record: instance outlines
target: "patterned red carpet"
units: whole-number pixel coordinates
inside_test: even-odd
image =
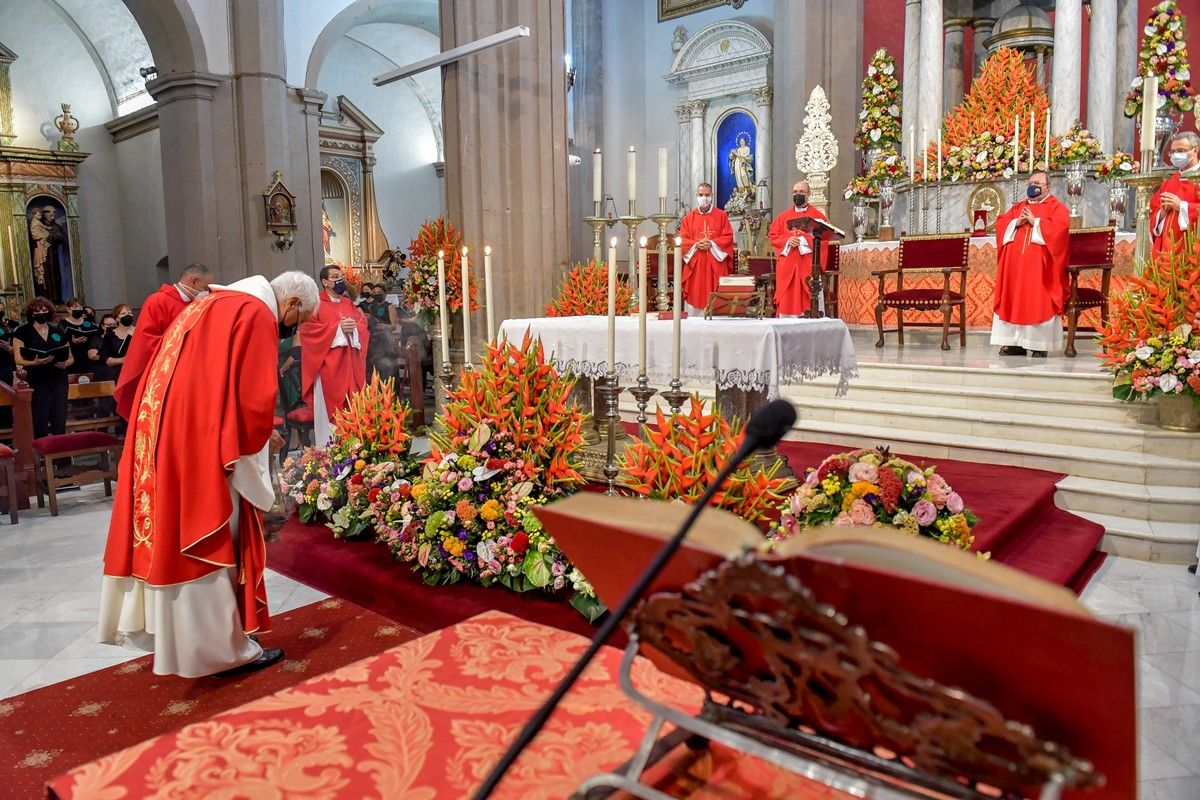
[[[263,645],[284,648],[286,657],[280,665],[240,677],[189,679],[153,675],[149,656],[0,701],[0,796],[15,798],[43,797],[45,781],[75,766],[208,717],[395,646],[418,636],[416,632],[342,600],[329,599],[273,617],[273,631],[262,636]]]

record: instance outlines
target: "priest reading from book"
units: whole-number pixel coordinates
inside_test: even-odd
[[[800,180],[793,187],[793,208],[781,212],[769,227],[768,236],[776,255],[776,285],[774,302],[779,317],[799,316],[808,311],[811,303],[811,294],[807,279],[811,276],[813,253],[811,235],[796,228],[796,220],[808,217],[828,222],[827,217],[818,209],[809,204],[810,189],[807,180]],[[821,264],[828,264],[828,243],[822,242]]]
[[[189,304],[165,333],[150,360],[135,398],[135,411],[121,460],[104,562],[99,632],[101,642],[116,643],[122,638],[139,648],[154,651],[154,673],[193,677],[257,669],[279,661],[282,650],[264,650],[250,635],[270,629],[265,584],[265,542],[261,511],[271,510],[276,498],[269,471],[269,450],[283,446],[282,438],[274,430],[278,341],[313,312],[319,301],[314,279],[293,270],[271,280],[255,275],[214,291],[210,296]]]
[[[348,396],[364,386],[366,375],[366,361],[370,336],[367,317],[346,297],[347,285],[342,271],[337,266],[326,266],[320,270],[321,293],[318,310],[298,331],[301,345],[302,395],[313,411],[315,443],[323,446],[332,436],[332,420],[335,413],[344,407]]]
[[[1151,198],[1150,217],[1152,228],[1152,255],[1182,248],[1187,230],[1196,231],[1197,217],[1200,213],[1200,187],[1190,179],[1200,178],[1200,136],[1189,131],[1173,135],[1169,147],[1169,159],[1176,170]]]
[[[696,208],[683,217],[679,229],[685,266],[682,275],[682,291],[688,313],[702,314],[712,292],[717,290],[720,277],[733,273],[734,241],[733,231],[727,213],[714,205],[711,184],[701,183],[697,189]]]
[[[1000,355],[1025,355],[1028,349],[1034,357],[1045,357],[1048,351],[1060,349],[1063,337],[1063,312],[1066,296],[1066,271],[1068,260],[1069,212],[1066,206],[1050,193],[1049,179],[1045,172],[1037,171],[1030,175],[1026,198],[998,217],[995,224],[998,252],[991,344],[1001,346]]]

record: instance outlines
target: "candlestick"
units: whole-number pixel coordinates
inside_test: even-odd
[[[617,237],[611,237],[608,255],[608,287],[607,302],[608,324],[608,373],[612,375],[615,371],[615,348],[616,288],[616,251]]]
[[[676,219],[675,215],[664,211],[666,198],[659,198],[660,213],[649,216],[658,228],[657,264],[658,262],[657,290],[654,304],[658,311],[663,312],[669,310],[670,297],[668,293],[668,269],[667,252],[669,238],[667,234],[667,226]]]
[[[1048,172],[1050,167],[1050,138],[1051,140],[1050,116],[1047,112],[1045,131],[1045,139],[1044,162],[1043,169]]]
[[[639,241],[638,264],[638,304],[639,326],[639,376],[644,376],[646,372],[647,338],[646,325],[647,301],[647,237],[642,237]]]
[[[667,195],[667,148],[661,146],[658,150],[658,196],[660,200],[660,206],[664,203]]]
[[[1014,151],[1013,158],[1013,171],[1014,175],[1019,174],[1020,131],[1019,130],[1020,115],[1016,115],[1014,119],[1013,147]]]
[[[1158,75],[1148,75],[1143,80],[1143,103],[1141,116],[1140,151],[1153,151],[1155,147],[1155,118],[1157,111],[1158,89]],[[1155,168],[1156,163],[1142,165],[1142,172],[1148,172]],[[1156,154],[1155,162],[1160,157]]]
[[[449,365],[448,306],[447,302],[445,268],[445,256],[444,251],[438,250],[438,285],[439,307],[439,330],[441,341],[441,362],[445,365]]]
[[[464,347],[464,367],[469,369],[472,365],[472,343],[470,328],[471,317],[470,309],[468,249],[465,245],[462,249],[461,288]]]
[[[674,241],[673,284],[672,304],[673,322],[672,379],[680,379],[681,345],[681,315],[683,310],[682,301],[682,238],[677,236]]]
[[[942,130],[940,126],[938,131],[937,146],[938,151],[937,155],[937,181],[942,181]]]
[[[485,246],[484,251],[484,273],[485,287],[486,321],[487,326],[486,337],[490,342],[496,332],[494,321],[492,282],[491,253],[491,246]]]
[[[635,147],[630,146],[627,158],[627,190],[631,216],[635,207],[636,195],[636,152]]]
[[[1029,164],[1031,173],[1035,167],[1035,135],[1036,131],[1035,124],[1035,114],[1031,109],[1030,122]]]
[[[923,160],[923,172],[922,176],[924,181],[928,181],[929,176],[927,150],[928,137],[927,132],[927,126],[923,126],[921,139]]]
[[[593,169],[593,201],[598,204],[602,202],[602,152],[600,148],[596,148],[593,153],[592,165]],[[600,216],[597,212],[596,216]]]

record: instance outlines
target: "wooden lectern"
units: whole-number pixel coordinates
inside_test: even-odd
[[[769,554],[755,555],[763,540],[759,530],[726,512],[709,508],[631,616],[630,642],[621,679],[623,691],[654,716],[641,746],[621,771],[592,777],[573,796],[584,797],[592,788],[617,788],[648,799],[641,777],[668,739],[658,737],[665,723],[683,732],[693,750],[715,742],[856,796],[916,798],[1086,798],[1124,800],[1137,795],[1133,631],[1095,619],[1067,590],[944,545],[891,530],[833,527],[797,534]],[[537,510],[537,515],[608,606],[614,607],[690,510],[686,505],[588,494],[577,495]],[[627,672],[636,654],[649,656],[662,670],[703,686],[708,698],[698,716],[652,701],[634,687]]]
[[[810,289],[810,307],[805,316],[811,318],[826,316],[823,302],[824,294],[824,277],[822,265],[822,242],[831,243],[843,241],[846,232],[827,222],[810,217],[800,217],[788,221],[788,227],[800,230],[811,235],[813,239],[813,257],[811,274],[806,280]]]

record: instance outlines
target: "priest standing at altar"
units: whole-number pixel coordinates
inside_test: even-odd
[[[783,317],[804,315],[811,306],[811,293],[807,278],[811,276],[813,255],[811,235],[796,228],[794,221],[803,218],[813,218],[828,222],[827,217],[818,209],[809,204],[810,189],[807,180],[801,180],[793,186],[793,207],[782,212],[773,220],[768,231],[768,236],[776,255],[776,284],[774,301],[777,315]],[[822,241],[821,264],[828,264],[828,244]]]
[[[333,415],[345,406],[348,396],[362,388],[365,383],[367,354],[370,335],[366,316],[346,297],[347,287],[343,273],[337,266],[325,266],[320,272],[321,290],[319,307],[314,315],[298,329],[301,346],[302,395],[314,413],[314,441],[323,446],[333,434]]]
[[[683,217],[679,229],[685,265],[682,276],[682,291],[689,313],[703,315],[710,293],[717,290],[720,277],[733,273],[734,239],[733,231],[727,213],[714,205],[711,184],[701,183],[697,189],[696,208]]]
[[[1035,357],[1045,357],[1049,351],[1061,349],[1063,338],[1063,311],[1066,298],[1069,228],[1069,210],[1051,193],[1046,172],[1037,171],[1030,175],[1026,198],[998,217],[995,224],[998,252],[991,345],[1001,345],[1000,354],[1004,356],[1023,355],[1028,351]]]
[[[1200,136],[1193,132],[1188,131],[1173,135],[1169,147],[1169,159],[1176,170],[1151,198],[1150,215],[1152,230],[1152,255],[1181,248],[1186,232],[1196,230],[1197,217],[1200,213],[1200,188],[1188,178],[1200,178]]]
[[[100,607],[99,641],[116,644],[123,640],[154,653],[153,673],[194,677],[235,674],[271,665],[283,658],[281,649],[264,649],[250,636],[269,629],[265,576],[265,541],[260,511],[270,510],[276,497],[269,473],[269,450],[283,446],[282,438],[273,431],[278,341],[317,308],[317,288],[312,278],[294,270],[269,281],[256,275],[216,289],[212,295],[189,304],[162,336],[140,384],[121,461],[105,555]]]

